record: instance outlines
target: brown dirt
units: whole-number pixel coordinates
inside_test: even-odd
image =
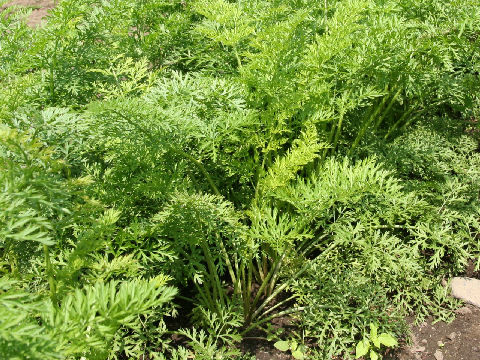
[[[440,360],[435,358],[435,354],[438,350],[443,356],[443,360],[480,360],[480,309],[470,305],[468,305],[460,309],[455,320],[448,324],[443,322],[432,324],[432,319],[418,326],[412,326],[412,345],[403,347],[397,354],[395,359],[400,360]],[[465,314],[461,312],[470,312]]]
[[[392,354],[385,356],[384,359],[397,360],[441,360],[441,358],[435,358],[435,352],[440,351],[443,356],[443,360],[480,360],[480,309],[470,305],[466,305],[458,310],[455,320],[450,323],[440,322],[433,324],[433,318],[429,318],[426,322],[417,326],[411,326],[411,345],[404,344]],[[273,343],[265,340],[260,337],[258,338],[246,338],[242,343],[240,348],[244,352],[255,354],[257,360],[290,360],[294,358],[288,353],[284,353],[274,348]]]
[[[480,270],[475,271],[476,263],[474,260],[470,260],[468,263],[464,276],[473,278],[480,279]]]
[[[9,2],[0,8],[0,12],[12,6],[20,6],[32,9],[32,11],[28,17],[27,24],[32,27],[36,27],[41,26],[42,22],[44,22],[45,18],[50,10],[54,7],[54,0],[15,0],[10,2]]]
[[[397,352],[396,360],[441,360],[435,358],[435,352],[439,351],[443,356],[443,360],[480,360],[480,309],[471,305],[466,305],[458,310],[455,320],[448,324],[444,322],[440,322],[433,324],[432,318],[419,326],[412,326],[412,346],[405,346]],[[470,260],[465,270],[463,276],[480,279],[480,271],[475,271],[476,261]]]
[[[284,352],[277,349],[273,346],[273,342],[270,342],[266,340],[253,338],[245,338],[240,347],[243,353],[255,354],[257,360],[290,360],[294,358],[288,353]]]
[[[261,331],[256,330],[251,332],[248,337],[245,338],[239,346],[243,353],[255,354],[257,360],[288,360],[293,359],[289,352],[282,352],[274,347],[274,341],[269,341],[265,338],[265,334]],[[273,328],[277,329],[282,329],[288,333],[292,328],[292,323],[290,317],[280,317],[272,320]]]

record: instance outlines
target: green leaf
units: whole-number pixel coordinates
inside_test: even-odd
[[[373,360],[378,360],[379,358],[378,354],[372,349],[370,351],[370,359]]]
[[[276,348],[281,351],[288,351],[290,349],[290,345],[288,341],[278,341],[274,344],[275,348]]]
[[[379,342],[384,345],[388,347],[393,347],[398,345],[397,341],[392,335],[385,333],[383,333],[378,336],[378,338]]]
[[[296,359],[304,359],[305,357],[304,353],[300,350],[298,349],[294,351],[292,351],[292,356]]]
[[[379,342],[377,333],[378,329],[376,325],[374,323],[370,323],[370,339],[374,345],[375,347],[379,348],[380,346],[380,342]]]
[[[363,339],[357,344],[356,349],[356,353],[355,357],[358,358],[367,354],[370,347],[370,343],[367,339]]]
[[[262,179],[260,179],[259,186],[270,192],[274,192],[276,189],[285,187],[289,182],[295,178],[299,170],[316,159],[319,155],[318,152],[322,149],[328,148],[328,145],[320,142],[318,136],[315,126],[310,126],[302,135],[302,137],[293,142],[292,146],[283,157],[277,157],[274,163]]]

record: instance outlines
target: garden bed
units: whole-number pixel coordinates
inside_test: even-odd
[[[480,310],[450,297],[441,281],[457,276],[480,277],[475,265],[480,256],[480,16],[477,1],[343,0],[316,1],[136,0],[18,0],[5,3],[0,10],[0,303],[0,354],[32,359],[124,359],[353,360],[357,351],[365,359],[376,359],[378,352],[390,360],[480,360]],[[28,18],[14,10],[20,6],[30,10]]]
[[[31,10],[31,13],[29,14],[27,22],[29,26],[34,27],[40,26],[45,20],[45,18],[50,10],[54,7],[55,1],[53,0],[16,0],[9,2],[0,8],[0,11],[4,10],[12,6],[20,6]]]

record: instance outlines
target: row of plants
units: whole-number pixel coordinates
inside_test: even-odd
[[[462,272],[469,260],[480,266],[480,152],[477,120],[480,112],[480,8],[475,0],[327,0],[236,0],[62,0],[51,10],[44,26],[33,29],[27,25],[29,9],[8,6],[0,15],[0,352],[10,359],[255,359],[239,345],[258,337],[297,359],[378,358],[384,345],[394,346],[407,335],[404,317],[413,313],[419,322],[429,315],[448,321],[457,302],[449,297],[440,280]],[[275,325],[278,318],[290,324],[283,329]]]

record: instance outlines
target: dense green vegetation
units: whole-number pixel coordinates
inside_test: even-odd
[[[0,353],[8,359],[252,359],[238,350],[241,338],[264,337],[296,350],[297,359],[353,358],[355,345],[374,329],[398,338],[405,335],[404,316],[413,313],[420,320],[430,314],[448,320],[456,304],[440,284],[442,278],[461,273],[470,259],[478,263],[480,252],[480,157],[477,119],[480,115],[480,8],[477,0],[237,0],[61,0],[43,27],[31,30],[25,23],[27,10],[10,8],[0,14]],[[291,325],[282,333],[270,325],[275,317],[286,317]]]

